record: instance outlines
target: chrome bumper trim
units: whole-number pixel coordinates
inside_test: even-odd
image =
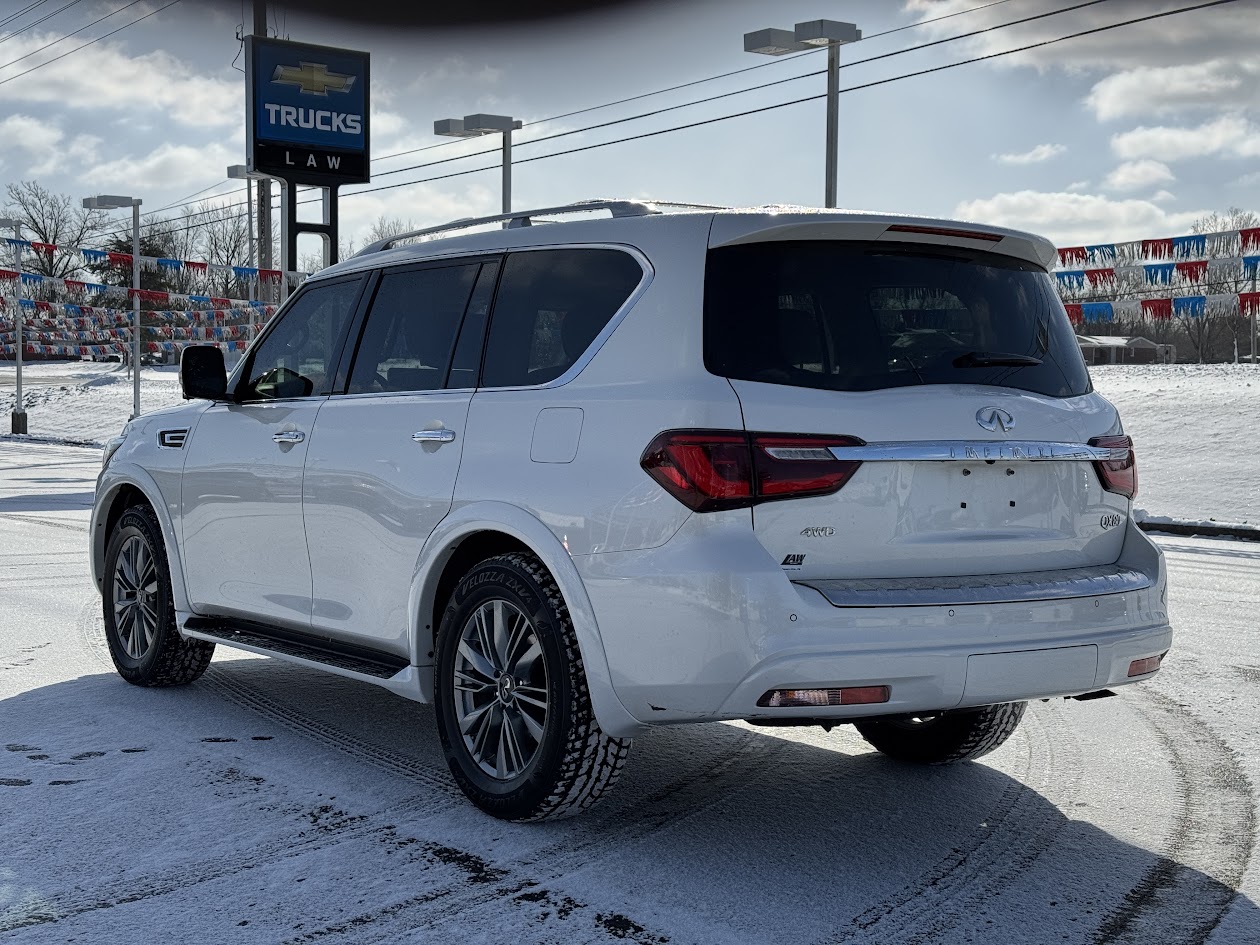
[[[794,583],[819,591],[835,607],[881,607],[936,606],[1007,603],[1075,598],[1131,592],[1152,586],[1153,579],[1140,571],[1110,566],[954,577],[864,579],[801,580]]]
[[[839,446],[831,447],[830,451],[837,460],[869,462],[969,462],[992,461],[1015,462],[1058,461],[1125,461],[1129,455],[1129,449],[1098,447],[1082,444],[1042,441],[954,441],[877,442],[851,447]]]

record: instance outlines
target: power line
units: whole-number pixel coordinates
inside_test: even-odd
[[[1014,54],[1169,16],[1235,2],[1237,0],[1209,0],[1202,3],[1134,18],[999,52],[890,77],[840,89],[841,94],[862,90]],[[826,92],[792,100],[626,137],[512,161],[514,165],[585,151],[707,125],[826,98]],[[498,165],[486,167],[407,182],[386,185],[348,193],[347,197],[458,176],[493,169]]]
[[[13,30],[0,39],[0,44],[53,18],[63,11],[80,3],[83,0],[70,0],[66,4],[50,13],[37,20]]]
[[[10,23],[43,4],[47,0],[36,0],[20,10],[1,19],[0,20],[0,28]]]
[[[525,123],[523,127],[546,123],[632,102],[761,69],[782,64],[822,51],[825,46],[791,55],[778,57],[769,61],[655,90]],[[964,14],[971,13],[1009,2],[1011,0],[993,0],[985,4],[864,36],[860,42],[927,25]],[[373,160],[382,160],[452,145],[459,142],[450,141],[384,155]]]
[[[517,146],[529,145],[612,126],[734,96],[823,74],[827,70],[819,70],[719,94],[704,98],[665,107],[577,129],[573,129],[538,138],[519,142]],[[1048,11],[965,33],[951,36],[860,60],[840,64],[839,69],[850,68],[986,33],[1103,3],[1108,0],[1084,0],[1071,6]],[[498,147],[468,154],[380,172],[374,176],[380,177],[478,156],[498,153]]]
[[[0,70],[5,69],[35,55],[72,37],[127,9],[139,3],[143,0],[131,0],[133,1],[104,15],[73,32],[65,35],[18,58],[0,66]]]
[[[163,11],[180,2],[180,0],[170,0],[166,4],[126,24],[89,41],[74,49],[41,63],[13,76],[0,80],[0,86],[67,57],[130,27]]]
[[[857,91],[1019,53],[1170,16],[1231,3],[1236,0],[1209,0],[1204,2],[1121,21],[1002,51],[852,86],[840,90],[840,94]],[[708,125],[804,103],[824,99],[826,93],[822,93],[657,130],[516,160],[514,164],[529,163]],[[433,182],[497,169],[500,165],[496,164],[349,192],[347,197]],[[206,225],[201,222],[171,232],[180,232]],[[223,210],[243,206],[242,202],[219,207]],[[317,198],[298,203],[317,202]]]
[[[805,78],[823,74],[825,69],[802,74],[675,105],[665,107],[577,129],[573,129],[526,141],[520,141],[520,145],[540,143],[624,123],[775,86]],[[840,68],[847,68],[958,40],[970,38],[981,34],[1098,4],[1108,0],[1085,0],[1074,5],[1032,15],[1011,21],[932,41],[841,65]],[[655,92],[651,92],[569,113],[528,123],[534,125],[581,113],[592,111],[678,89],[776,64],[781,59],[770,62],[699,80]],[[378,172],[377,177],[386,176],[481,156],[500,153],[498,147],[404,167]],[[1005,3],[1011,0],[994,0],[984,5],[881,32],[863,39],[871,39],[945,19]],[[422,151],[450,145],[459,142],[444,142],[415,150]],[[400,152],[373,159],[373,164],[377,161],[411,152]],[[445,179],[452,175],[442,175],[428,180]],[[242,202],[228,206],[243,206]],[[480,168],[466,173],[480,172]],[[799,55],[809,55],[813,50]]]
[[[537,125],[634,101],[775,65],[810,54],[819,50],[810,50],[796,55],[778,58],[771,61],[649,92],[526,123],[526,127]],[[822,70],[764,84],[658,110],[584,128],[571,130],[542,138],[519,142],[523,144],[531,144],[579,133],[674,110],[776,85],[786,82],[822,74]],[[985,4],[864,36],[863,41],[927,25],[968,13],[972,13],[1009,2],[1011,0],[993,0]],[[445,159],[379,172],[377,177],[498,152],[497,148]],[[1078,7],[1069,7],[962,35],[935,41],[926,45],[931,45],[975,35],[979,33],[1020,23],[1061,12],[1067,12]],[[459,141],[445,141],[419,148],[384,155],[371,159],[373,163],[412,153],[417,153],[455,145]],[[188,197],[165,207],[143,215],[150,216],[176,206],[185,206]],[[220,196],[238,195],[245,192],[239,189]],[[895,55],[922,47],[911,48],[885,55]],[[859,65],[868,59],[845,65]],[[242,202],[229,206],[243,206]],[[871,57],[875,59],[886,57]]]

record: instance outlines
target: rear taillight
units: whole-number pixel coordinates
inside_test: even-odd
[[[1105,490],[1125,496],[1131,499],[1136,495],[1138,487],[1138,479],[1132,440],[1128,435],[1094,437],[1089,442],[1090,446],[1113,449],[1123,449],[1128,451],[1123,459],[1099,461],[1093,464]]]
[[[755,433],[713,430],[677,430],[660,433],[641,455],[641,467],[668,492],[693,511],[701,512],[746,507],[765,501],[831,494],[841,489],[859,467],[861,462],[838,460],[830,450],[834,447],[860,446],[864,443],[854,437]]]

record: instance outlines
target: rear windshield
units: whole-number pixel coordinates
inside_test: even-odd
[[[911,244],[809,241],[750,244],[710,250],[707,262],[704,351],[707,370],[732,379],[842,391],[861,391],[926,384],[981,384],[1016,388],[1056,397],[1078,396],[1091,390],[1088,374],[1067,315],[1048,274],[1036,266],[993,254]]]

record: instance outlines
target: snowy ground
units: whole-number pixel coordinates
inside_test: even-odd
[[[1255,472],[1254,426],[1260,419],[1260,365],[1107,365],[1091,369],[1096,389],[1115,404],[1137,445],[1140,485],[1137,505],[1150,515],[1178,521],[1216,521],[1260,525],[1260,477]],[[28,366],[23,382],[30,436],[100,444],[119,431],[132,412],[132,382],[124,367],[115,363],[39,362]],[[176,366],[142,369],[141,409],[143,413],[181,401]],[[0,362],[0,424],[6,432],[14,400],[14,365]]]
[[[661,731],[638,740],[615,794],[584,817],[554,825],[512,826],[481,815],[458,795],[445,770],[430,709],[339,678],[223,650],[201,682],[177,690],[142,690],[123,683],[111,670],[84,554],[96,450],[0,441],[0,943],[502,943],[895,943],[1255,945],[1260,939],[1260,863],[1255,858],[1255,788],[1260,778],[1260,544],[1161,538],[1168,556],[1176,646],[1163,673],[1111,700],[1035,703],[1013,739],[981,763],[943,769],[905,767],[877,756],[850,730],[771,730],[726,723]]]

